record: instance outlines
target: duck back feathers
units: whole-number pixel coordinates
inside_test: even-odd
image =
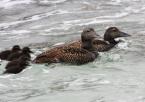
[[[81,35],[81,40],[83,40],[76,43],[74,43],[70,46],[71,45],[65,45],[60,47],[56,47],[49,50],[45,52],[44,52],[36,57],[33,62],[36,63],[55,63],[59,62],[75,64],[82,64],[87,63],[93,61],[97,57],[98,53],[99,52],[92,53],[94,52],[89,51],[90,47],[92,47],[92,38],[93,40],[96,36],[96,32],[91,28],[86,28],[88,29],[84,29]],[[84,45],[81,44],[83,43]]]

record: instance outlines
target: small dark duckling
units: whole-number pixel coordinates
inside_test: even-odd
[[[106,31],[104,35],[104,39],[98,40],[100,39],[96,39],[94,42],[94,45],[97,51],[100,52],[108,51],[112,48],[121,41],[115,41],[115,38],[124,37],[129,37],[130,35],[121,31],[116,27],[109,27]],[[68,46],[73,46],[71,47],[77,46],[78,48],[81,47],[81,43],[83,43],[81,41],[78,41],[68,44]]]
[[[8,50],[0,52],[0,59],[3,60],[7,60],[10,54],[15,53],[20,51],[21,49],[19,45],[14,45],[12,49],[10,50]]]
[[[36,57],[33,61],[35,63],[41,64],[44,63],[62,63],[60,62],[66,63],[75,64],[79,65],[94,61],[95,59],[98,55],[98,53],[94,48],[92,44],[93,44],[93,39],[97,37],[96,33],[93,28],[85,28],[82,33],[81,35],[82,45],[81,47],[74,47],[66,46],[56,47],[45,52],[44,52]]]
[[[6,69],[3,74],[10,73],[8,74],[12,73],[10,74],[15,74],[19,73],[23,70],[28,66],[29,66],[29,61],[30,61],[28,57],[24,56],[19,57],[17,60],[14,60],[10,62],[9,61],[5,68]]]
[[[17,59],[21,56],[27,56],[30,60],[31,58],[30,53],[33,53],[30,49],[29,47],[24,47],[21,52],[12,53],[8,58],[8,61],[11,61]]]

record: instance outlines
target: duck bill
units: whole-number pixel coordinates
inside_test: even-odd
[[[91,40],[92,39],[98,38],[98,36],[95,32],[95,34],[91,36]]]
[[[34,53],[31,51],[29,51],[29,53]]]
[[[119,37],[127,37],[132,36],[128,34],[123,32],[119,32]]]

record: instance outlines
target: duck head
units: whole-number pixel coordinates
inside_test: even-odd
[[[83,48],[88,50],[92,48],[92,41],[93,39],[98,37],[94,29],[92,28],[85,28],[81,34],[82,45],[82,49]]]
[[[12,51],[16,52],[14,51],[20,51],[21,49],[19,45],[14,45],[12,49]]]
[[[22,50],[23,53],[33,53],[30,49],[29,47],[24,47]]]
[[[104,35],[104,40],[110,42],[108,43],[113,43],[114,44],[119,43],[115,41],[115,38],[124,37],[129,37],[130,35],[126,33],[121,31],[116,27],[111,27],[107,29]]]

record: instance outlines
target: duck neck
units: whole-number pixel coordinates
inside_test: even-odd
[[[116,40],[111,36],[109,34],[105,33],[104,36],[104,40],[109,42],[109,43],[114,45],[118,44],[118,41],[114,41]]]
[[[29,54],[29,52],[27,51],[22,51],[22,54]]]
[[[108,40],[109,43],[115,45],[119,43],[119,41],[115,41],[115,39],[111,39],[113,40]]]
[[[92,49],[92,45],[91,41],[85,41],[83,42],[82,43],[82,48],[90,51]]]
[[[12,52],[19,52],[21,50],[16,49],[12,49]]]

